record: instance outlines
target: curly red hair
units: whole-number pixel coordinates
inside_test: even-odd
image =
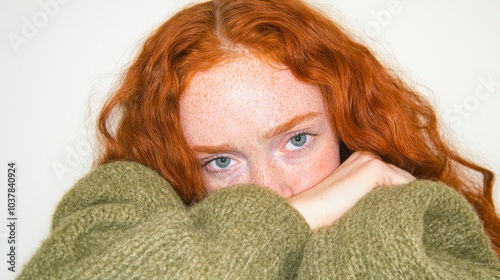
[[[190,6],[179,12],[158,28],[146,41],[138,56],[126,72],[121,85],[105,104],[98,118],[98,128],[103,151],[95,164],[101,164],[117,160],[128,160],[142,163],[154,169],[168,181],[187,204],[199,201],[205,194],[198,163],[184,138],[179,121],[179,99],[194,73],[208,69],[245,49],[267,61],[286,65],[298,80],[319,86],[331,119],[332,128],[341,141],[342,157],[348,157],[352,151],[371,151],[385,161],[408,171],[418,178],[442,181],[464,195],[477,211],[497,253],[500,254],[500,221],[495,212],[492,196],[494,173],[461,156],[444,140],[438,129],[438,120],[432,105],[378,61],[367,47],[357,42],[329,18],[298,0],[214,0]],[[463,170],[478,171],[483,180],[476,180]],[[114,119],[115,113],[119,113],[119,118]]]

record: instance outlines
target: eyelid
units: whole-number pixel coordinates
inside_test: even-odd
[[[288,143],[295,137],[301,135],[307,135],[313,138],[313,137],[318,136],[318,134],[315,130],[308,128],[310,129],[305,129],[293,132],[287,135],[285,138],[286,141],[280,146],[284,147],[281,149],[285,151],[283,152],[293,153],[300,152],[306,149],[310,146],[312,141],[314,141],[314,139],[310,139],[304,146],[298,147],[297,148],[297,149],[290,150],[286,150],[285,148]]]
[[[223,154],[218,154],[207,157],[200,160],[201,166],[204,167],[209,163],[219,158],[225,158],[223,157],[231,158],[232,161],[234,159],[228,154],[221,153]]]
[[[217,154],[212,156],[211,156],[201,160],[202,167],[204,170],[204,172],[206,172],[211,176],[221,175],[225,173],[229,173],[233,171],[234,171],[235,166],[239,164],[241,160],[238,160],[231,156],[231,154]],[[209,164],[220,158],[228,158],[230,159],[232,163],[226,168],[222,168],[218,169],[210,167]]]
[[[305,129],[293,132],[289,134],[284,138],[287,139],[285,143],[287,143],[293,138],[300,135],[304,135],[317,136],[318,134],[315,130],[308,128],[310,129]]]

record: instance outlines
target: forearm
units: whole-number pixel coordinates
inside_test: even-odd
[[[479,220],[467,201],[456,192],[441,184],[418,180],[404,186],[374,190],[365,197],[350,211],[331,227],[323,228],[314,233],[308,241],[304,251],[303,261],[299,270],[299,279],[319,279],[323,276],[342,279],[367,278],[397,279],[402,277],[416,279],[428,278],[443,279],[495,279],[500,277],[500,265],[488,242]]]
[[[265,279],[285,278],[297,268],[303,245],[310,232],[307,225],[298,212],[283,199],[267,190],[256,187],[237,187],[215,192],[191,208],[185,207],[170,187],[155,173],[136,164],[115,165],[104,167],[83,179],[66,195],[55,214],[52,232],[23,270],[19,279],[45,278],[72,279],[113,278],[117,279],[130,278],[220,278],[234,276],[258,276]]]

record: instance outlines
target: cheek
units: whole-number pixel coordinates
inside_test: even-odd
[[[209,192],[224,188],[230,187],[237,184],[241,184],[250,183],[247,181],[245,181],[245,177],[242,173],[244,168],[240,167],[226,177],[227,176],[222,176],[222,178],[213,177],[207,174],[202,169],[202,179],[204,184],[205,190]]]
[[[293,189],[293,193],[297,194],[307,190],[315,186],[322,181],[336,170],[340,164],[339,150],[337,145],[335,139],[329,139],[328,144],[326,145],[316,154],[298,166],[295,166],[291,172],[288,172],[289,176],[289,180],[288,181]]]
[[[208,192],[210,192],[214,191],[218,189],[219,189],[221,188],[214,185],[210,183],[212,182],[210,182],[204,179],[203,181],[204,181],[205,190]]]
[[[295,184],[293,193],[296,194],[307,190],[315,186],[322,181],[332,173],[339,165],[338,156],[333,153],[326,153],[320,158],[316,159],[309,164],[301,167],[300,169],[296,171],[291,174],[294,178],[290,178],[292,183]]]
[[[212,179],[214,178],[209,178],[208,176],[204,175],[202,179],[204,184],[205,189],[207,192],[211,192],[216,190],[231,186],[230,184],[226,182],[222,182],[218,180]]]

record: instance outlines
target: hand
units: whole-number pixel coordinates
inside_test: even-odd
[[[312,230],[325,226],[331,225],[349,210],[368,193],[375,188],[381,186],[390,186],[404,184],[412,181],[416,178],[406,171],[395,166],[384,162],[372,154],[367,152],[355,152],[330,175],[315,186],[301,193],[287,199],[305,218]]]

